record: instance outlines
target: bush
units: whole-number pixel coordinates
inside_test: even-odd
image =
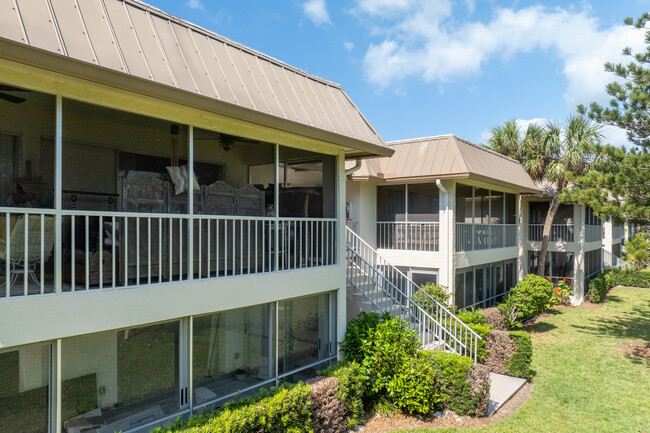
[[[368,390],[372,394],[378,394],[387,392],[391,382],[408,360],[415,357],[417,350],[421,348],[417,332],[406,327],[406,323],[394,316],[380,323],[376,327],[368,329],[366,338],[362,340],[361,350],[362,354],[361,371],[367,382]]]
[[[343,341],[341,344],[341,349],[344,354],[345,361],[354,361],[360,364],[363,359],[363,355],[361,351],[362,341],[367,338],[369,330],[373,329],[378,326],[381,322],[386,320],[391,317],[386,313],[381,316],[375,313],[369,313],[361,312],[357,318],[351,320],[347,325]]]
[[[596,276],[589,284],[589,288],[585,297],[589,302],[596,303],[604,301],[605,298],[610,289],[619,285],[637,287],[650,288],[650,272],[646,271],[638,271],[636,272],[614,268],[604,271]]]
[[[515,350],[510,359],[506,364],[507,368],[507,374],[514,377],[524,378],[530,380],[532,377],[530,367],[532,360],[532,343],[530,335],[526,332],[520,331],[513,331],[508,334],[515,344]]]
[[[287,384],[271,390],[262,390],[255,396],[226,404],[223,408],[204,415],[192,417],[188,421],[176,424],[166,429],[155,428],[154,432],[213,433],[281,432],[302,433],[312,432],[310,387],[302,383],[296,384]]]
[[[483,362],[488,354],[488,350],[486,350],[486,339],[489,333],[493,330],[493,326],[482,324],[475,324],[469,323],[468,327],[478,334],[481,338],[481,340],[478,340],[477,347],[477,362]]]
[[[553,295],[553,285],[549,280],[533,274],[529,274],[513,288],[507,297],[504,303],[500,304],[499,308],[503,315],[506,326],[510,329],[522,327],[523,322],[540,314],[548,309]]]
[[[306,383],[310,386],[310,394],[313,429],[314,433],[344,433],[348,431],[348,416],[346,404],[335,395],[339,387],[339,380],[335,377],[324,377],[320,376],[310,380]]]
[[[433,412],[440,400],[440,396],[435,385],[435,374],[432,366],[425,355],[418,354],[414,357],[408,358],[402,365],[391,381],[387,386],[387,392],[389,397],[393,400],[397,407],[409,413],[418,413],[425,414]]]
[[[329,368],[318,372],[320,376],[336,377],[339,381],[339,386],[335,393],[336,397],[345,403],[348,416],[348,427],[351,431],[364,422],[364,406],[363,402],[364,390],[364,379],[361,372],[359,363],[353,362],[343,362],[335,365]]]
[[[456,317],[460,320],[466,324],[478,324],[485,325],[486,323],[485,317],[483,315],[481,310],[477,310],[473,309],[467,310],[460,310],[455,313]]]
[[[441,404],[442,408],[451,410],[461,415],[483,416],[486,414],[489,395],[489,369],[482,365],[476,364],[469,358],[450,353],[439,351],[427,351],[421,353],[432,366],[436,387],[440,393]]]
[[[431,309],[433,306],[431,301],[428,296],[432,298],[439,303],[453,311],[457,307],[450,305],[451,294],[448,290],[447,287],[430,282],[421,286],[421,291],[416,292],[413,297],[415,303],[427,310]],[[426,296],[426,294],[430,295]]]

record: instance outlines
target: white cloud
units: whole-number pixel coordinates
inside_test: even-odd
[[[627,138],[626,131],[617,127],[608,125],[604,125],[601,130],[601,134],[603,135],[603,143],[619,146],[625,146],[630,149],[633,145]],[[543,126],[550,120],[545,118],[534,118],[532,119],[516,119],[516,122],[522,131],[526,130],[530,124],[536,124],[540,126]],[[491,135],[491,128],[483,131],[480,136],[480,143],[487,144]]]
[[[314,24],[318,26],[322,25],[331,24],[329,13],[327,12],[325,0],[308,0],[302,4],[303,11],[307,16]]]
[[[370,44],[363,60],[368,80],[382,87],[386,87],[409,76],[415,76],[427,82],[448,82],[480,73],[484,65],[493,59],[507,59],[518,54],[539,50],[546,50],[558,57],[562,64],[561,73],[567,78],[567,87],[564,96],[567,105],[572,108],[579,103],[588,103],[595,99],[603,102],[605,85],[614,78],[612,74],[605,72],[603,66],[606,61],[624,60],[620,54],[623,47],[630,46],[637,51],[644,49],[644,32],[622,25],[601,29],[597,20],[587,12],[535,6],[519,9],[497,8],[488,21],[463,21],[457,12],[452,15],[453,5],[450,0],[435,0],[424,2],[408,0],[358,0],[354,13],[363,14],[372,22],[372,35],[381,37],[377,42]],[[470,0],[466,4],[470,12],[474,2]]]
[[[205,10],[205,8],[201,0],[188,0],[186,4],[189,7],[195,9],[201,10]]]
[[[354,48],[354,43],[348,41],[344,41],[346,42],[343,42],[344,48],[348,51],[352,51]]]

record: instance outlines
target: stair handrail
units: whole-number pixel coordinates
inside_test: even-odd
[[[353,231],[346,227],[346,245],[354,251],[354,246],[352,241],[359,243],[374,254],[377,258],[381,259],[383,266],[388,266],[392,273],[396,274],[406,282],[411,289],[416,288],[412,291],[412,295],[418,292],[423,294],[425,298],[429,299],[429,304],[434,306],[441,311],[440,316],[444,313],[451,318],[463,328],[477,339],[477,342],[483,339],[478,334],[462,321],[446,307],[432,297],[418,285],[380,254],[369,244]],[[404,294],[414,305],[418,305],[429,317],[438,316],[435,312],[431,313],[425,311],[423,307],[414,301],[408,293]],[[475,345],[473,357],[476,361],[476,353],[477,345]],[[443,330],[445,328],[439,324]],[[377,268],[373,264],[373,268]],[[361,254],[357,253],[362,258]],[[434,319],[434,322],[439,322]],[[386,278],[389,282],[391,281]]]
[[[602,260],[603,262],[603,268],[606,263],[606,258],[608,255],[611,260],[611,267],[620,267],[623,269],[633,268],[633,266],[628,262],[609,251],[604,248],[602,248],[603,254]]]
[[[362,261],[388,284],[398,293],[408,300],[411,306],[415,307],[424,317],[426,319],[438,325],[440,330],[444,332],[446,336],[453,340],[466,351],[470,349],[465,341],[464,343],[457,335],[452,333],[429,314],[425,309],[406,294],[387,278],[383,274],[382,272],[375,267],[359,254],[350,246],[346,245],[347,249],[355,254],[358,259]],[[374,302],[365,292],[361,291],[362,294],[385,314],[386,310]],[[408,313],[414,320],[422,322],[412,312],[409,307]],[[444,340],[441,341],[449,350],[455,350],[452,346]],[[470,331],[479,339],[481,339],[481,337],[469,328],[466,328]],[[388,296],[393,299],[396,303],[398,302],[396,298],[390,294]],[[464,325],[461,321],[452,314],[456,321]],[[428,330],[428,332],[435,336],[435,331]],[[351,283],[356,284],[349,277],[348,279]],[[357,264],[357,267],[360,271],[361,269]],[[475,344],[471,346],[477,346]]]

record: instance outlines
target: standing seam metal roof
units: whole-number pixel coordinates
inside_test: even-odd
[[[310,74],[141,2],[133,0],[0,0],[0,37],[22,44],[179,89],[259,112],[383,147],[385,143],[339,85]]]
[[[362,168],[353,174],[352,178],[359,180],[372,177],[387,181],[408,180],[419,180],[441,178],[472,178],[505,184],[525,192],[539,192],[536,185],[518,161],[477,145],[453,135],[438,136],[396,141],[387,143],[390,148],[395,150],[393,156],[363,162]]]

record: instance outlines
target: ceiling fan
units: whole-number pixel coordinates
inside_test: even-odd
[[[236,136],[231,135],[223,133],[211,133],[201,137],[196,137],[193,139],[197,141],[206,140],[210,140],[217,141],[222,149],[226,152],[230,150],[234,147],[236,143],[258,143],[259,141]]]
[[[18,104],[22,103],[26,101],[26,99],[21,97],[9,94],[3,92],[29,92],[29,90],[19,88],[11,86],[5,85],[0,85],[0,99],[2,99],[12,103]]]

